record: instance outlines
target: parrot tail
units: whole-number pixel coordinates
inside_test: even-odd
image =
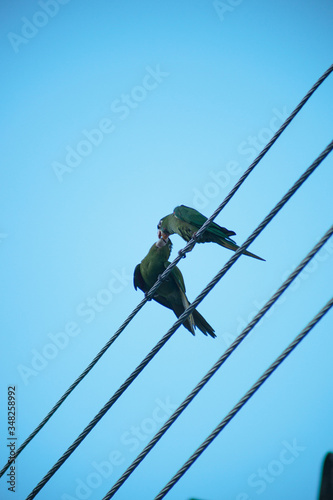
[[[212,338],[216,338],[216,333],[215,335],[214,330],[204,318],[197,310],[194,310],[192,314],[196,327],[198,327],[200,331],[206,335],[209,334]]]
[[[235,251],[240,247],[232,240],[226,240],[225,238],[221,238],[217,237],[212,240],[220,245],[225,247],[231,250]],[[265,261],[266,260],[246,250],[243,253],[243,254],[257,259],[263,261]]]
[[[205,335],[209,334],[212,338],[216,337],[214,330],[197,310],[194,310],[183,323],[184,327],[188,329],[195,336],[195,327],[198,327]],[[178,318],[190,304],[184,292],[181,291],[181,295],[183,310],[173,308],[175,313]]]

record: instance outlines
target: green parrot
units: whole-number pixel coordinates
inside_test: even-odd
[[[171,252],[172,244],[170,238],[162,238],[153,244],[145,258],[135,267],[134,274],[134,285],[135,289],[139,288],[146,294],[157,280],[159,275],[163,273],[170,263],[168,260]],[[178,318],[190,304],[186,295],[185,283],[181,272],[178,267],[174,267],[166,280],[160,286],[154,295],[153,299],[164,306],[174,311],[175,314]],[[216,337],[214,330],[197,310],[193,311],[183,324],[194,336],[197,326],[205,335],[209,334],[212,338]]]
[[[207,219],[206,217],[196,210],[181,204],[175,208],[173,213],[166,216],[161,219],[158,224],[158,237],[165,239],[170,235],[176,233],[182,237],[187,243],[192,238]],[[213,242],[232,250],[236,251],[239,247],[234,240],[229,237],[236,234],[236,233],[218,225],[213,221],[199,239],[197,243]],[[248,256],[264,261],[264,259],[246,250],[243,253]]]

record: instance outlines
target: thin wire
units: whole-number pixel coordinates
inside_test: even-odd
[[[285,129],[315,91],[329,75],[333,70],[333,65],[331,65],[313,86],[286,120],[254,161],[244,173],[224,200],[197,233],[179,253],[179,254],[158,279],[154,285],[110,339],[76,380],[72,384],[54,406],[42,421],[28,437],[17,450],[15,454],[0,471],[0,477],[4,474],[11,464],[29,443],[44,426],[70,394],[90,371],[136,315],[141,309],[147,301],[151,300],[159,287],[166,279],[172,270],[186,253],[195,245],[196,241],[203,233],[209,225],[227,204],[247,177]]]
[[[118,490],[147,455],[155,445],[206,384],[228,358],[236,348],[272,306],[317,253],[333,234],[333,227],[332,225],[320,240],[300,263],[252,320],[247,326],[239,335],[213,366],[191,392],[175,411],[127,469],[103,498],[102,500],[110,500]]]
[[[313,86],[286,120],[263,149],[253,162],[243,174],[223,201],[197,232],[196,234],[179,253],[182,257],[187,252],[192,249],[196,241],[199,241],[202,234],[207,228],[208,226],[223,209],[227,204],[248,176],[268,151],[285,129],[301,109],[314,92],[333,70],[333,63]]]
[[[179,327],[230,268],[247,248],[287,202],[330,152],[333,148],[333,140],[295,183],[250,236],[236,251],[231,258],[192,303],[182,314],[174,324],[160,340],[114,394],[65,452],[43,478],[29,495],[26,500],[32,500],[43,487],[85,438],[105,414],[125,391],[129,386],[170,338]]]
[[[153,500],[162,500],[170,490],[193,464],[196,460],[216,437],[260,387],[274,371],[285,359],[292,351],[304,338],[318,322],[329,310],[333,305],[333,296],[329,301],[320,311],[308,324],[293,341],[269,367],[263,374],[239,401],[227,415],[206,439],[197,449],[167,484]]]

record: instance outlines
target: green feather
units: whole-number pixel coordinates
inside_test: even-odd
[[[176,233],[182,237],[185,241],[189,242],[193,236],[202,226],[207,220],[207,218],[195,209],[183,205],[175,207],[173,214],[170,214],[161,219],[158,225],[158,229],[163,233],[168,235]],[[214,222],[211,222],[205,231],[200,237],[197,242],[200,243],[212,242],[229,249],[235,251],[239,248],[238,244],[229,236],[237,234],[235,232],[220,226]],[[264,261],[264,259],[246,250],[242,254]]]
[[[172,245],[169,237],[166,242],[164,240],[160,240],[153,245],[144,259],[135,267],[133,280],[135,289],[139,288],[146,294],[154,284],[158,278],[169,265],[168,259],[170,255]],[[172,310],[178,318],[190,304],[186,295],[186,290],[183,276],[178,267],[174,267],[171,271],[167,278],[159,287],[154,295],[153,300]],[[196,326],[206,335],[208,334],[213,337],[216,336],[213,329],[201,315],[198,311],[194,310],[192,314],[183,323],[186,328],[194,335],[194,330]]]
[[[207,217],[206,217],[196,210],[192,208],[188,207],[184,205],[179,205],[174,210],[174,215],[179,219],[189,224],[194,225],[197,229],[201,228],[203,224],[207,221]],[[220,226],[213,221],[208,227],[206,231],[214,234],[217,236],[225,238],[229,240],[230,242],[235,243],[229,236],[237,234],[236,233],[225,228]]]

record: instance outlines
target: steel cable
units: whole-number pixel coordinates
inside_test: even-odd
[[[329,301],[308,324],[293,341],[269,367],[263,374],[239,401],[220,423],[197,449],[167,484],[153,500],[162,500],[170,490],[186,472],[196,460],[232,419],[245,404],[254,394],[273,372],[297,346],[318,322],[329,310],[333,305],[333,296]]]
[[[233,342],[213,366],[169,418],[132,463],[103,498],[102,500],[110,500],[127,479],[176,420],[200,391],[228,358],[231,354],[244,339],[266,313],[275,303],[294,280],[299,275],[309,262],[323,246],[333,234],[333,227],[332,225],[320,240],[294,270],[251,321]]]
[[[18,448],[15,454],[0,471],[0,477],[4,474],[11,464],[44,426],[70,394],[90,371],[127,326],[148,300],[152,299],[155,293],[161,284],[167,277],[183,256],[194,246],[200,235],[206,230],[209,225],[227,204],[238,189],[262,158],[301,109],[316,90],[330,74],[333,70],[333,65],[331,65],[316,82],[304,97],[254,161],[244,173],[224,200],[197,233],[179,253],[179,254],[163,273],[147,294],[131,313],[105,345],[76,380],[71,385],[35,429]]]
[[[171,337],[174,333],[205,297],[209,293],[222,277],[232,266],[241,255],[245,249],[249,246],[280,210],[333,149],[333,140],[287,192],[279,202],[264,219],[243,244],[237,250],[230,259],[198,296],[154,347],[114,394],[76,439],[43,478],[29,495],[26,500],[32,500],[69,457],[95,426],[99,421],[113,405],[158,352]]]

